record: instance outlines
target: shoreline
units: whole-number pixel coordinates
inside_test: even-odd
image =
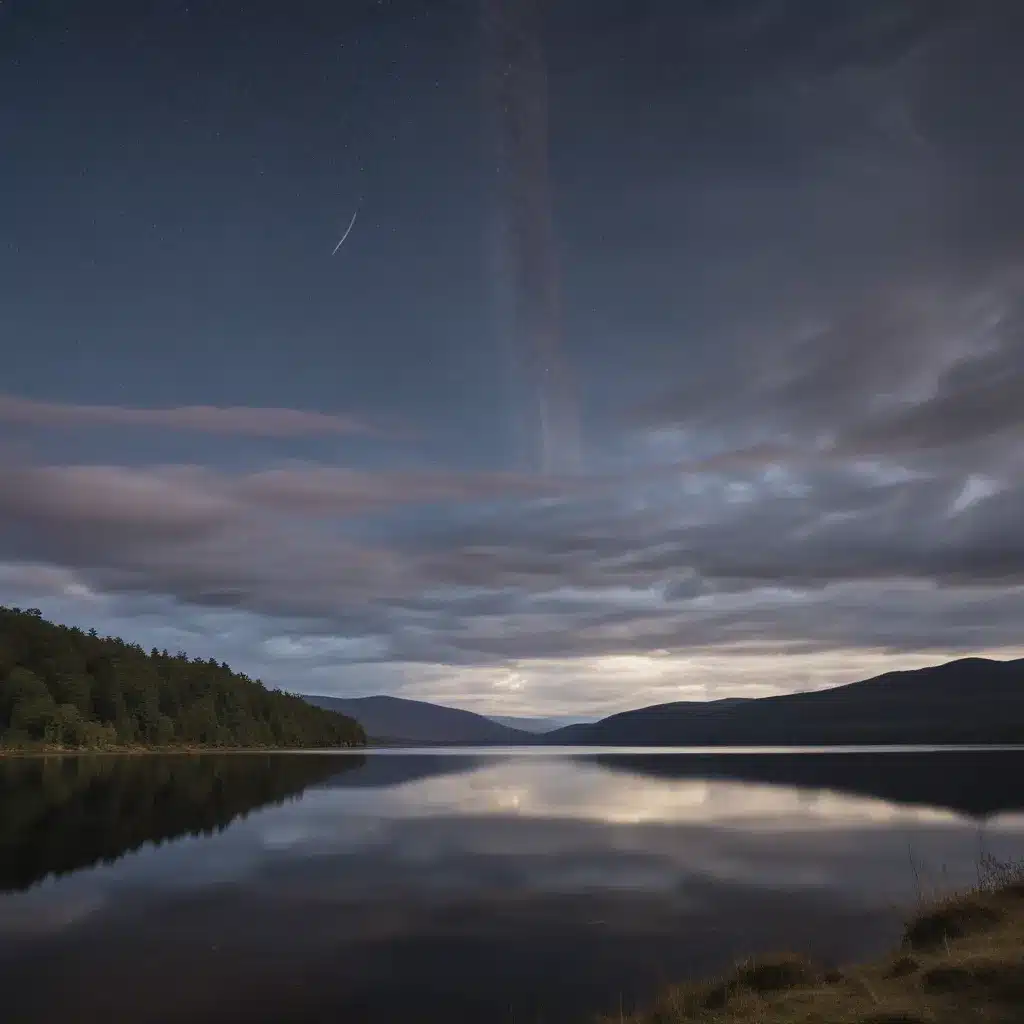
[[[968,1018],[1010,1024],[1021,1020],[1020,1008],[1024,1003],[1024,864],[1007,865],[992,861],[983,865],[977,887],[933,900],[923,900],[906,924],[901,945],[869,962],[825,971],[800,955],[785,954],[740,961],[730,973],[714,979],[692,981],[670,987],[633,1013],[598,1016],[599,1024],[803,1024],[959,1024]]]
[[[360,746],[316,747],[245,747],[189,746],[151,747],[146,746],[68,747],[46,745],[18,748],[0,747],[0,758],[88,756],[127,756],[189,754],[325,754],[387,752],[393,753],[462,752],[469,754],[485,751],[508,753],[516,751],[555,753],[567,751],[615,754],[657,755],[666,754],[697,757],[739,755],[831,754],[932,753],[950,752],[975,753],[1024,751],[1024,744],[983,743],[977,744],[910,744],[816,745],[780,747],[776,745],[748,746],[655,747],[554,744],[514,744],[423,743],[369,743]]]
[[[76,748],[51,747],[27,749],[0,749],[0,760],[7,758],[55,757],[172,755],[227,754],[242,755],[265,754],[316,754],[361,753],[370,748],[366,747],[310,748],[229,747],[197,746],[193,747],[142,747]]]

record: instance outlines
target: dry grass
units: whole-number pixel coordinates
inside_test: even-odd
[[[927,906],[907,923],[902,948],[872,964],[825,973],[798,956],[783,956],[741,964],[724,979],[673,987],[648,1009],[627,1017],[619,1015],[607,1019],[607,1024],[868,1024],[963,1024],[968,1021],[989,1024],[1024,1024],[1024,865],[1005,865],[990,861],[983,866],[978,886]]]

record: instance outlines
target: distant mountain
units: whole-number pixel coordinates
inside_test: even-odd
[[[532,717],[487,716],[493,721],[511,728],[535,734],[545,733],[571,725],[590,722],[594,720],[568,716],[546,717]]]
[[[346,698],[306,695],[305,699],[316,706],[349,716],[360,723],[371,741],[418,744],[510,745],[530,742],[535,738],[530,734],[504,725],[472,712],[424,702],[382,695],[360,698]]]
[[[545,744],[639,746],[761,746],[891,744],[977,744],[1024,743],[1024,659],[1008,662],[969,658],[919,670],[895,672],[827,690],[756,699],[669,703],[618,714],[589,725],[574,725],[546,734],[539,740]]]

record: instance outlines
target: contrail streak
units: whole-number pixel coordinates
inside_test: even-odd
[[[348,226],[343,235],[332,252],[332,256],[337,253],[337,252],[346,240],[350,233],[355,223],[358,213],[358,208],[353,214]]]
[[[521,438],[545,472],[578,469],[581,459],[580,425],[575,391],[561,345],[560,275],[556,257],[548,158],[548,105],[546,68],[541,41],[544,0],[481,0],[486,67],[486,89],[491,135],[496,163],[494,244],[496,300],[501,304],[499,330],[510,343],[522,392],[518,398]]]

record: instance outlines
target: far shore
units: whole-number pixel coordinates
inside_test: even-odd
[[[367,747],[298,748],[242,747],[191,746],[157,747],[131,746],[96,748],[73,748],[54,746],[43,746],[34,748],[10,749],[0,748],[0,759],[7,758],[86,756],[117,756],[223,754],[246,754],[359,753],[372,748]]]
[[[1024,750],[1024,744],[986,743],[965,744],[917,743],[899,744],[885,743],[806,745],[783,747],[775,745],[727,745],[663,747],[659,746],[574,745],[521,743],[510,745],[431,741],[409,741],[405,742],[379,741],[360,746],[316,747],[256,747],[186,746],[152,747],[135,745],[92,748],[39,745],[17,748],[0,747],[0,760],[31,757],[181,755],[214,754],[349,754],[379,751],[476,750],[508,751],[522,748],[535,749],[542,748],[555,753],[559,751],[585,750],[612,754],[623,751],[646,754],[675,753],[699,756],[739,754],[830,753],[880,753],[914,751],[951,751],[974,752]]]

